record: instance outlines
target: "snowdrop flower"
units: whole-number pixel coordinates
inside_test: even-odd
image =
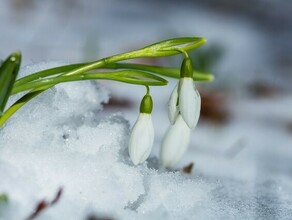
[[[129,154],[132,161],[134,165],[137,165],[143,163],[149,156],[151,152],[154,139],[154,129],[152,121],[151,115],[153,104],[152,98],[151,97],[149,93],[149,89],[147,86],[147,93],[143,98],[141,102],[140,109],[140,114],[136,122],[133,127],[130,135],[129,146]]]
[[[167,131],[163,140],[160,155],[160,159],[163,166],[168,167],[173,166],[178,163],[187,149],[189,144],[191,131],[196,125],[199,119],[200,112],[201,106],[201,100],[200,95],[195,87],[194,82],[192,77],[193,73],[191,60],[187,56],[184,60],[181,67],[181,77],[179,82],[174,89],[170,97],[168,105],[168,114],[171,125]]]
[[[187,149],[189,142],[190,138],[191,130],[185,122],[180,114],[179,114],[173,126],[171,124],[165,135],[163,141],[160,153],[160,158],[161,162],[164,167],[170,167],[176,165],[180,160]]]
[[[182,118],[191,129],[195,127],[198,121],[200,113],[201,105],[201,100],[200,95],[195,87],[194,82],[192,76],[193,73],[191,60],[189,58],[185,58],[182,64],[181,71],[181,78],[178,84],[173,91],[170,98],[168,105],[168,114],[171,125],[176,121],[178,114],[181,114]]]
[[[197,124],[199,119],[201,106],[201,99],[200,95],[195,87],[194,83],[192,78],[185,78],[187,77],[180,79],[180,83],[179,104],[179,110],[184,120],[189,127],[190,128],[194,128]]]

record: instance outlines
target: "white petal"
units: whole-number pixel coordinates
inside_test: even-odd
[[[160,158],[162,165],[166,167],[170,167],[176,165],[180,160],[187,149],[189,142],[190,138],[191,130],[187,125],[183,119],[181,115],[178,115],[177,119],[174,125],[171,125],[166,133],[164,138],[163,141],[160,154]]]
[[[178,99],[178,86],[177,84],[173,91],[170,97],[168,104],[168,114],[169,120],[171,124],[174,124],[179,112],[178,105],[177,107]]]
[[[197,90],[195,89],[193,79],[191,78],[182,78],[180,81],[179,102],[179,107],[180,113],[187,124],[190,128],[194,128],[196,125],[198,121],[200,113],[201,105],[201,99],[199,94]]]
[[[151,152],[154,139],[154,129],[152,121],[151,114],[149,114],[141,113],[138,118],[134,126],[133,127],[130,137],[129,144],[129,154],[133,164],[137,165],[144,162],[149,156]]]

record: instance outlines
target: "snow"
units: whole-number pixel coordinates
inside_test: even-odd
[[[85,219],[88,215],[105,216],[117,219],[253,219],[288,219],[292,212],[292,198],[291,175],[286,175],[291,154],[291,137],[285,133],[275,132],[272,127],[256,123],[251,115],[261,115],[260,110],[244,111],[252,102],[239,101],[234,109],[239,115],[234,114],[235,122],[223,127],[216,127],[204,124],[199,125],[192,134],[192,144],[199,147],[190,148],[179,168],[191,161],[195,161],[195,171],[190,176],[179,171],[164,170],[160,168],[155,151],[147,162],[139,166],[134,166],[129,159],[127,147],[130,125],[121,113],[102,114],[102,103],[108,102],[110,95],[109,91],[95,82],[86,82],[63,83],[47,91],[26,105],[14,115],[0,132],[0,194],[4,193],[8,195],[9,203],[0,203],[0,219],[23,219],[29,216],[41,200],[52,200],[59,188],[63,188],[63,193],[57,203],[40,214],[37,219]],[[245,146],[240,154],[231,159],[226,156],[226,147],[236,143],[241,137]],[[41,63],[25,67],[22,71],[22,76],[32,72],[61,64],[59,63]],[[155,148],[157,149],[162,137],[157,137]],[[288,103],[280,99],[277,103]],[[267,138],[270,145],[264,144]],[[287,114],[284,119],[290,119]],[[271,111],[274,105],[270,105]],[[282,159],[282,165],[278,163]]]
[[[61,186],[65,191],[58,205],[43,213],[40,219],[54,219],[62,217],[64,219],[82,219],[90,210],[117,216],[122,219],[128,219],[134,215],[133,219],[159,208],[165,199],[170,199],[163,213],[174,209],[177,213],[180,208],[189,209],[187,200],[175,208],[174,200],[184,200],[184,195],[188,195],[189,188],[194,187],[194,195],[197,190],[190,180],[184,181],[179,173],[159,175],[157,170],[150,169],[145,165],[136,167],[131,164],[127,151],[127,144],[129,133],[129,124],[121,115],[115,114],[102,118],[98,117],[102,107],[101,103],[108,101],[109,93],[94,82],[80,82],[60,85],[47,91],[26,105],[13,116],[1,131],[0,146],[0,179],[0,192],[6,193],[9,197],[8,207],[4,209],[1,215],[2,219],[21,219],[33,212],[37,202],[44,198],[51,198]],[[26,67],[21,76],[25,75],[31,71],[36,71],[52,65],[42,63],[32,66]],[[161,198],[157,200],[156,204],[151,203],[153,198],[168,181],[173,179],[174,181],[166,191],[161,193]],[[133,210],[129,208],[142,197],[145,197],[146,190],[150,191],[144,202]],[[179,193],[181,187],[187,187],[180,197],[172,196],[172,191]]]
[[[270,98],[254,99],[243,94],[244,85],[269,78],[271,85],[283,83],[291,90],[291,80],[280,75],[281,70],[272,65],[271,55],[281,47],[271,49],[270,36],[256,25],[246,20],[208,11],[200,7],[192,8],[187,5],[179,9],[177,4],[157,3],[156,7],[149,7],[146,2],[132,2],[128,4],[113,0],[95,4],[88,1],[66,10],[52,1],[38,3],[26,12],[26,17],[4,4],[0,9],[0,22],[5,30],[1,36],[3,59],[11,51],[19,48],[23,53],[23,63],[42,60],[65,59],[78,62],[137,48],[169,37],[194,35],[207,37],[209,45],[220,45],[224,50],[220,62],[215,68],[216,80],[211,84],[230,89],[227,104],[231,111],[232,121],[222,126],[201,122],[192,133],[191,145],[183,159],[175,169],[179,169],[191,162],[195,162],[193,174],[188,175],[181,172],[161,169],[157,158],[161,141],[168,124],[166,108],[168,96],[176,83],[173,79],[167,87],[151,89],[154,102],[153,118],[156,134],[155,143],[151,157],[142,166],[133,166],[129,159],[127,148],[129,129],[138,116],[139,103],[145,92],[145,88],[120,84],[116,82],[106,82],[115,98],[129,98],[136,108],[120,113],[112,110],[102,111],[102,105],[110,99],[110,93],[105,87],[93,82],[84,82],[59,85],[43,94],[16,113],[0,132],[0,194],[6,193],[9,199],[8,203],[0,202],[0,219],[24,219],[30,215],[41,200],[51,201],[61,186],[64,190],[58,203],[41,213],[37,219],[85,219],[90,215],[120,219],[290,219],[292,215],[292,171],[291,166],[292,150],[291,146],[292,140],[291,132],[286,127],[291,126],[291,93]],[[44,62],[22,68],[22,76],[42,69],[64,64],[59,62]],[[86,43],[91,45],[90,50],[84,47]],[[17,99],[16,95],[10,100],[10,104]],[[205,83],[199,89],[209,86]]]

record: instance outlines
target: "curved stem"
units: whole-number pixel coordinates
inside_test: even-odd
[[[150,90],[149,86],[146,85],[145,88],[146,86],[146,94],[149,95],[150,94]]]
[[[37,73],[30,77],[20,80],[16,84],[16,86],[24,85],[32,80],[38,79],[46,75],[62,73],[52,80],[61,81],[65,76],[69,76],[76,75],[78,79],[79,76],[86,72],[106,66],[108,64],[130,59],[146,57],[157,57],[174,55],[179,54],[178,48],[184,50],[190,50],[198,47],[204,44],[207,41],[203,38],[192,37],[194,38],[177,38],[159,42],[148,46],[141,49],[130,52],[125,53],[112,56],[93,62],[82,65],[76,64],[76,66],[69,65],[63,70],[64,66],[53,70],[51,68],[50,71],[46,70]],[[21,107],[30,100],[47,89],[51,88],[54,84],[45,84],[44,82],[44,86],[34,89],[25,95],[10,107],[3,115],[0,119],[0,127],[4,124],[7,119]],[[161,75],[170,76],[162,71]],[[74,76],[72,79],[76,77]],[[136,80],[132,79],[134,81]]]

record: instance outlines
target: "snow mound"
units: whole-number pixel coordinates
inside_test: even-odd
[[[102,109],[102,104],[109,100],[109,92],[94,82],[74,82],[76,83],[61,84],[45,92],[19,110],[6,124],[0,131],[0,193],[7,193],[10,202],[1,207],[0,218],[5,219],[23,219],[33,212],[37,203],[43,199],[52,199],[59,188],[63,188],[63,193],[58,203],[53,207],[47,209],[40,215],[38,219],[83,219],[91,213],[99,213],[120,219],[135,219],[150,216],[154,212],[159,215],[180,216],[200,203],[207,195],[211,188],[200,182],[185,178],[179,173],[161,173],[157,170],[148,168],[146,164],[136,167],[132,165],[128,157],[127,144],[129,133],[129,124],[121,115],[116,114],[100,118],[99,114]],[[55,65],[42,63],[24,68],[20,76]],[[10,102],[15,101],[17,97],[15,97]]]
[[[27,219],[33,212],[41,200],[53,201],[59,189],[63,191],[58,202],[44,210],[36,219],[91,219],[87,216],[105,217],[124,220],[151,219],[287,219],[292,215],[291,177],[274,171],[282,167],[274,165],[285,155],[292,154],[287,149],[291,137],[280,136],[275,140],[283,140],[276,150],[261,144],[262,138],[271,141],[276,136],[268,135],[270,131],[263,127],[250,128],[246,123],[231,124],[219,132],[203,127],[197,128],[192,138],[209,153],[205,155],[203,149],[189,150],[185,158],[196,158],[195,173],[190,176],[179,171],[173,172],[159,169],[157,157],[153,156],[140,166],[133,166],[129,158],[127,146],[130,128],[128,121],[120,114],[105,115],[102,111],[102,104],[109,101],[109,91],[94,82],[85,81],[58,85],[42,94],[19,110],[5,125],[0,131],[0,195],[7,194],[9,202],[0,201],[0,220]],[[220,146],[231,138],[231,131],[233,131],[232,139],[242,135],[242,129],[249,135],[248,131],[257,134],[257,129],[266,132],[249,139],[258,148],[248,148],[235,160],[226,159],[223,155]],[[22,76],[42,69],[60,65],[60,63],[42,63],[26,67],[21,71]],[[15,96],[9,101],[10,106],[19,96]]]

